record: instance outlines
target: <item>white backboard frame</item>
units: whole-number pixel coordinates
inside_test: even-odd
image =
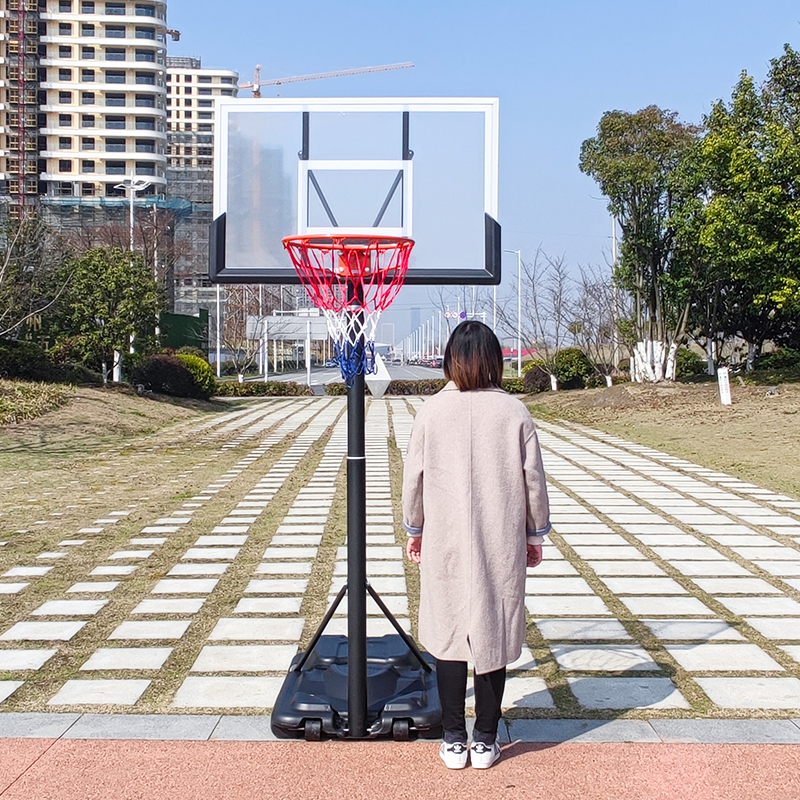
[[[500,282],[500,258],[502,251],[498,218],[499,102],[497,98],[290,98],[256,99],[222,98],[217,100],[214,173],[214,221],[212,228],[209,276],[214,283],[270,283],[297,284],[299,280],[287,260],[287,267],[267,267],[256,264],[231,266],[226,263],[226,236],[229,182],[229,135],[231,114],[308,114],[318,112],[356,114],[360,113],[403,112],[405,126],[409,115],[431,112],[469,112],[483,115],[483,245],[482,262],[464,269],[427,267],[410,269],[405,282],[409,284],[469,284],[492,285]],[[315,160],[308,157],[307,131],[303,133],[305,140],[301,143],[297,168],[298,192],[295,230],[285,235],[302,234],[361,236],[373,234],[414,238],[414,215],[413,200],[414,180],[413,153],[404,141],[403,149],[409,154],[398,160]],[[402,176],[401,227],[332,227],[309,224],[309,173],[315,170],[385,169],[398,171]]]

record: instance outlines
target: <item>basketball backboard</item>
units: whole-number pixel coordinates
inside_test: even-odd
[[[215,157],[215,189],[209,275],[213,282],[290,284],[300,282],[281,241],[286,236],[308,235],[362,237],[377,235],[407,237],[415,240],[405,284],[497,284],[500,280],[501,241],[498,217],[498,100],[494,98],[331,98],[226,99],[218,100]]]

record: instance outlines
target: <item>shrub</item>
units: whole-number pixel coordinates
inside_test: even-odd
[[[421,379],[419,380],[395,380],[391,381],[387,389],[386,394],[397,395],[431,395],[435,394],[443,389],[447,382],[445,379]]]
[[[56,383],[101,385],[103,376],[80,364],[65,362],[56,362],[40,347],[31,341],[0,340],[0,377]]]
[[[48,380],[58,383],[81,385],[103,385],[103,379],[102,375],[81,364],[66,363],[64,364],[54,364],[50,366],[48,373]]]
[[[789,369],[800,366],[800,351],[789,348],[782,348],[772,352],[761,356],[756,359],[755,369],[778,370]]]
[[[521,394],[526,392],[523,379],[521,378],[513,377],[511,378],[507,378],[502,381],[502,388],[507,392],[511,394]]]
[[[196,395],[205,399],[210,398],[216,390],[216,381],[214,373],[208,362],[198,356],[179,352],[175,357],[190,371],[196,387]]]
[[[348,390],[346,384],[342,382],[333,382],[331,383],[325,384],[325,394],[331,396],[339,396],[346,395]]]
[[[593,373],[594,369],[586,354],[578,348],[566,348],[557,353],[555,359],[555,373],[560,388],[566,390],[580,388],[584,388],[586,378]]]
[[[193,397],[198,396],[198,389],[191,372],[178,358],[163,354],[158,354],[144,359],[131,371],[131,382],[134,386],[143,385],[146,389],[156,393],[162,393],[178,397]]]
[[[523,372],[522,379],[524,391],[529,394],[542,392],[550,390],[551,386],[550,376],[544,368],[541,361],[530,361],[523,365]]]
[[[185,355],[190,355],[195,356],[207,362],[208,362],[207,354],[199,347],[186,345],[179,348],[174,354],[178,356]]]
[[[312,391],[307,385],[289,381],[285,382],[275,381],[257,381],[241,383],[233,382],[217,382],[215,392],[216,396],[231,397],[268,396],[312,396]]]
[[[685,347],[679,347],[676,353],[676,378],[683,378],[689,377],[703,373],[706,369],[706,361],[695,352]]]
[[[8,378],[20,378],[32,380],[45,380],[50,364],[44,350],[33,342],[22,340],[7,340],[0,340],[0,376]]]

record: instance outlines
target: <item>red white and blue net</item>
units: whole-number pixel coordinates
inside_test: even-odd
[[[374,373],[376,369],[375,354],[375,337],[380,314],[392,303],[403,284],[414,242],[406,238],[390,237],[312,236],[285,237],[282,241],[312,302],[324,313],[344,382],[350,387],[356,375]]]

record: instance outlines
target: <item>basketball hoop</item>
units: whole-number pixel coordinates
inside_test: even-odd
[[[375,336],[380,315],[393,301],[403,284],[414,241],[407,238],[380,236],[367,237],[303,235],[286,237],[282,241],[311,300],[325,315],[330,335],[334,342],[336,359],[339,363],[344,381],[350,388],[356,375],[375,373]]]

